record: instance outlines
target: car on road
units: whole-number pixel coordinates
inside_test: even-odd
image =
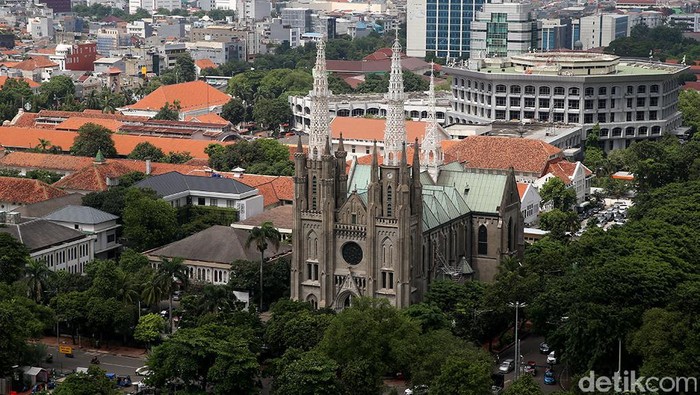
[[[545,372],[544,377],[544,384],[549,385],[554,385],[556,382],[556,380],[554,372],[552,369],[549,369]]]
[[[540,342],[539,349],[540,353],[544,354],[548,354],[550,352],[550,348],[548,344],[546,342],[542,342],[541,344]]]
[[[537,366],[535,361],[528,361],[524,367],[524,372],[527,374],[531,374],[533,377],[536,376],[537,370],[536,371],[536,366]]]
[[[500,365],[498,370],[502,373],[508,373],[513,370],[514,366],[514,359],[505,359]]]
[[[557,364],[557,359],[555,353],[555,351],[552,351],[548,354],[547,359],[547,364],[548,364],[552,365]]]
[[[150,375],[151,371],[149,367],[147,366],[143,366],[138,368],[135,370],[136,375],[145,377],[146,376]]]
[[[410,388],[408,388],[404,391],[404,395],[427,395],[428,393],[428,386],[426,385],[420,385]]]

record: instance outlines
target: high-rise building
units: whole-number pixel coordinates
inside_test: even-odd
[[[580,41],[582,46],[580,49],[586,50],[594,48],[606,47],[615,39],[628,36],[628,15],[610,14],[597,14],[580,18],[578,21],[573,21],[573,42]]]
[[[506,2],[495,0],[491,3],[484,4],[482,10],[477,12],[471,24],[471,42],[470,47],[471,57],[502,57],[521,54],[537,49],[539,45],[540,25],[533,12],[531,4]]]
[[[282,25],[294,29],[298,29],[302,33],[313,32],[312,23],[312,10],[309,8],[282,8],[281,13]]]
[[[559,49],[572,49],[571,30],[571,20],[567,18],[555,19],[547,19],[541,20],[542,24],[541,29],[541,38],[539,48],[544,51],[551,51]]]
[[[407,0],[407,7],[407,47],[406,52],[408,56],[417,57],[424,57],[429,54],[433,54],[439,57],[464,58],[469,57],[471,40],[471,24],[476,13],[486,1],[483,0]]]

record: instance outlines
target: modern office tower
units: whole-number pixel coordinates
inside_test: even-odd
[[[471,57],[502,57],[522,54],[539,48],[540,23],[538,22],[530,4],[507,2],[495,0],[491,3],[484,4],[482,10],[477,12],[471,24],[470,49]]]

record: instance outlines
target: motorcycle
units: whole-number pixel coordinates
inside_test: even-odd
[[[45,363],[52,363],[53,359],[53,356],[50,352],[46,357],[45,361],[47,362]]]
[[[90,363],[92,364],[99,365],[100,363],[99,359],[96,357],[94,357],[92,358]]]

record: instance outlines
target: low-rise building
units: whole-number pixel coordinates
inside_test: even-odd
[[[57,197],[67,195],[65,191],[35,179],[8,177],[0,177],[0,210],[5,211],[10,211],[22,206],[47,200]]]
[[[536,187],[531,183],[524,183],[518,182],[518,190],[521,202],[521,211],[524,221],[524,226],[530,226],[536,223],[538,219],[541,202],[541,198]]]
[[[77,230],[89,235],[94,235],[94,254],[96,259],[112,259],[116,258],[118,251],[121,246],[118,242],[117,233],[121,225],[117,224],[118,217],[100,210],[86,206],[69,205],[45,216],[44,219],[65,227]]]
[[[180,108],[180,119],[184,119],[188,116],[202,115],[213,112],[217,114],[221,114],[222,108],[232,97],[212,87],[205,82],[197,80],[197,81],[162,86],[135,103],[120,109],[125,115],[134,115],[151,117],[155,116],[162,107],[167,103],[172,105],[178,101]]]

